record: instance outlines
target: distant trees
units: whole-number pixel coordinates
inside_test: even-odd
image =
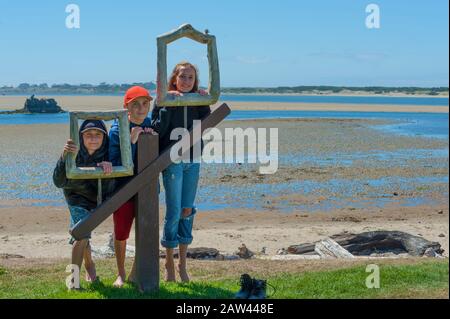
[[[65,83],[61,84],[54,84],[50,86],[46,83],[36,84],[20,83],[17,87],[7,86],[0,87],[0,94],[75,94],[90,94],[94,95],[99,94],[123,94],[129,87],[136,85],[142,86],[150,90],[156,90],[156,84],[152,82],[138,82],[130,84],[108,84],[103,82],[98,85],[86,84],[73,85]]]
[[[230,87],[221,89],[222,93],[241,94],[334,94],[343,93],[362,92],[376,95],[394,93],[401,93],[409,95],[415,95],[420,94],[434,96],[440,95],[449,91],[449,87],[435,87],[431,88],[409,87],[383,87],[379,86],[359,87],[331,86],[296,86],[292,87],[282,86],[280,87],[267,88],[257,87]],[[153,92],[156,88],[155,82],[137,82],[129,84],[110,84],[103,82],[98,85],[86,84],[82,84],[74,85],[65,83],[61,84],[54,84],[50,86],[46,83],[36,84],[21,83],[17,87],[7,86],[0,87],[0,94],[90,94],[94,95],[99,94],[123,94],[129,87],[137,85],[142,86]]]

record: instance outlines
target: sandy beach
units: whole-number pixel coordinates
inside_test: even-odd
[[[415,105],[383,105],[361,104],[312,103],[285,103],[263,102],[232,102],[221,100],[216,106],[222,103],[226,103],[234,110],[281,110],[318,111],[347,111],[370,112],[416,112],[439,113],[449,113],[449,106],[425,106]],[[50,96],[55,99],[62,108],[67,111],[101,111],[122,109],[123,99],[121,96]],[[0,110],[14,110],[23,108],[26,97],[22,96],[0,96]],[[46,96],[36,96],[39,98]]]
[[[448,140],[396,135],[373,129],[374,125],[386,124],[384,120],[345,119],[285,119],[271,120],[227,121],[220,124],[219,129],[238,127],[277,127],[279,131],[279,168],[275,175],[259,175],[255,164],[203,164],[198,199],[206,207],[199,211],[195,224],[193,247],[207,247],[219,249],[222,253],[233,254],[243,242],[256,253],[266,247],[266,254],[275,256],[278,250],[296,244],[315,241],[342,232],[359,232],[375,230],[395,230],[408,232],[440,243],[448,256],[449,217],[448,200]],[[16,254],[29,258],[68,258],[70,251],[68,244],[68,212],[60,192],[52,184],[50,175],[69,131],[67,124],[38,124],[28,125],[0,126],[0,140],[3,170],[0,176],[0,191],[7,197],[0,200],[0,254]],[[110,218],[93,233],[93,246],[106,245],[112,229],[112,219]],[[164,213],[163,203],[160,207],[160,221]],[[218,203],[216,208],[211,208],[211,202]],[[135,243],[132,235],[130,245]]]
[[[279,249],[302,243],[311,242],[346,231],[355,233],[378,230],[392,230],[403,231],[422,236],[428,240],[439,242],[445,251],[444,255],[448,256],[449,217],[448,202],[431,206],[405,207],[394,205],[382,209],[372,208],[353,210],[344,209],[323,213],[299,211],[290,214],[274,211],[263,211],[231,209],[199,212],[194,229],[194,241],[191,247],[206,247],[215,248],[224,253],[233,254],[243,242],[248,248],[257,253],[266,247],[266,253],[271,256],[276,255]],[[20,207],[0,208],[0,254],[16,254],[29,258],[70,258],[70,247],[67,243],[69,236],[67,232],[68,226],[68,210],[64,207]],[[107,245],[112,228],[112,218],[110,218],[93,233],[92,243],[93,247]],[[133,231],[129,243],[134,246]],[[160,219],[162,223],[163,209],[160,206]]]

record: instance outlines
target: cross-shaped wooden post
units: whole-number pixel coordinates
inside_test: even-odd
[[[136,277],[141,291],[154,291],[158,289],[159,285],[159,208],[158,183],[158,177],[153,177],[148,185],[142,188],[137,194],[135,200],[135,252]],[[139,137],[137,155],[137,174],[141,173],[159,154],[159,139],[158,135],[152,135],[144,134]]]
[[[160,173],[172,163],[170,150],[177,143],[176,141],[158,157],[158,136],[143,135],[138,138],[138,173],[125,185],[104,202],[86,219],[74,226],[70,233],[76,239],[80,239],[92,231],[120,207],[137,194],[136,209],[136,257],[137,282],[140,290],[144,292],[155,291],[159,290],[159,216],[157,182]],[[227,104],[223,104],[201,121],[201,135],[207,129],[217,126],[231,111]],[[194,127],[189,132],[190,147],[198,142],[192,134]],[[189,152],[188,148],[178,156],[181,158],[185,152]]]

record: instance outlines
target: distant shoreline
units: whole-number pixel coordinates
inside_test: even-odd
[[[222,103],[227,103],[232,110],[242,110],[255,111],[262,110],[285,111],[335,111],[358,112],[386,112],[441,113],[449,113],[449,105],[411,105],[381,104],[332,103],[320,102],[311,103],[301,102],[260,102],[228,101],[225,99],[220,101],[214,106],[217,106]],[[122,96],[52,96],[65,111],[100,111],[123,110],[123,100]],[[25,96],[0,96],[0,110],[14,110],[22,108],[26,98]]]
[[[380,94],[371,94],[366,92],[356,93],[223,93],[222,91],[221,95],[236,96],[315,96],[338,97],[381,97],[404,98],[449,98],[449,94],[430,95],[424,94],[417,94],[415,95],[402,93]],[[77,97],[79,96],[88,97],[112,97],[123,96],[124,93],[110,94],[112,93],[99,94],[67,93],[50,93],[46,94],[36,93],[24,94],[0,94],[0,97],[28,97],[34,94],[35,95],[41,97],[69,96]],[[151,91],[152,95],[155,92]]]
[[[364,93],[360,94],[354,93],[356,94],[344,93],[341,94],[337,93],[333,93],[329,94],[325,93],[320,94],[310,93],[302,94],[304,93],[224,93],[221,95],[244,96],[248,95],[263,96],[316,96],[339,97],[383,97],[418,98],[449,98],[449,94],[435,95],[428,95],[424,94],[418,95],[405,94],[401,93],[385,94],[374,94]]]

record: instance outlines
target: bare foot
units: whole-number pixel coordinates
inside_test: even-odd
[[[185,283],[187,283],[191,280],[190,279],[185,266],[183,267],[180,265],[178,265],[178,270],[180,277],[181,281]]]
[[[124,281],[123,277],[119,275],[116,280],[113,284],[114,287],[118,288],[122,288],[124,285]]]
[[[85,267],[86,269],[86,276],[85,278],[87,282],[91,283],[97,280],[96,269],[95,265],[94,263],[89,266],[90,267]]]
[[[176,281],[174,265],[170,266],[166,264],[165,269],[166,267],[165,281],[168,282],[174,282]]]

